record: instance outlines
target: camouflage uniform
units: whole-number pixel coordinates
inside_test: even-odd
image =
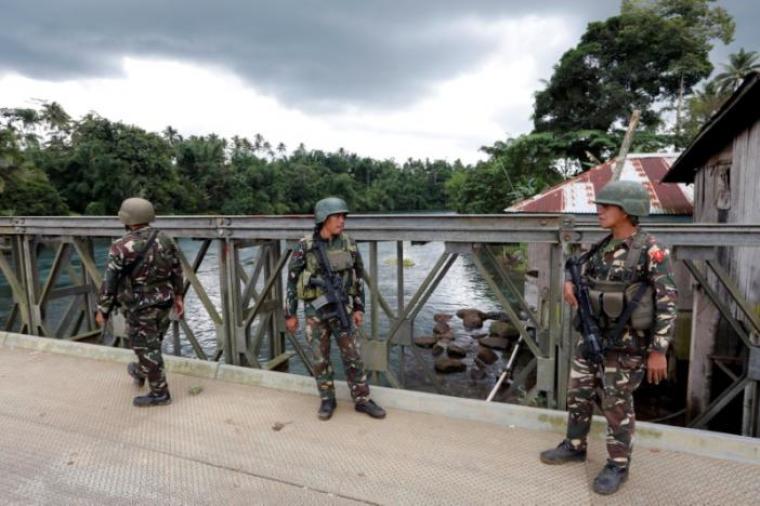
[[[632,395],[645,376],[645,358],[649,351],[666,352],[673,338],[675,320],[677,315],[677,291],[673,279],[669,251],[658,246],[654,237],[638,229],[635,235],[625,240],[611,240],[589,257],[584,276],[611,281],[630,279],[642,280],[654,287],[655,320],[653,328],[649,331],[637,330],[627,326],[615,343],[609,342],[611,325],[603,326],[605,355],[603,368],[582,357],[582,338],[578,341],[572,366],[568,394],[568,419],[567,438],[575,449],[585,449],[593,411],[593,402],[597,398],[596,387],[602,387],[601,409],[608,422],[607,437],[607,447],[611,462],[620,466],[627,466],[631,455],[635,423],[635,415]],[[635,273],[631,273],[626,266],[627,255],[635,241],[641,241],[642,246],[640,257],[635,265]]]
[[[321,278],[321,271],[315,250],[315,241],[323,240],[315,233],[300,240],[292,255],[288,268],[286,318],[296,315],[299,299],[303,300],[306,323],[305,336],[312,350],[314,359],[314,371],[321,400],[335,400],[334,381],[334,374],[330,359],[331,338],[335,339],[339,348],[352,398],[357,403],[367,401],[369,397],[369,388],[357,341],[358,330],[355,326],[351,334],[341,331],[337,318],[323,320],[313,304],[314,300],[323,293],[322,290],[309,284],[309,277]],[[363,262],[355,241],[344,233],[326,242],[325,248],[330,259],[334,253],[350,255],[350,261],[341,265],[333,265],[333,269],[343,278],[345,291],[349,296],[349,303],[346,308],[349,318],[354,311],[364,311]]]
[[[139,267],[124,277],[121,272],[129,267],[146,247],[154,228],[146,226],[129,232],[111,245],[106,270],[100,292],[98,310],[106,316],[117,305],[123,309],[127,321],[129,342],[138,359],[140,371],[149,381],[151,392],[162,393],[168,391],[161,352],[161,342],[169,323],[169,314],[175,295],[183,293],[183,279],[180,261],[174,243],[160,231]]]

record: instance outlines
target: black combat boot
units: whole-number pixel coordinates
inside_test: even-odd
[[[337,404],[335,399],[323,399],[321,402],[320,407],[318,411],[318,418],[325,421],[331,418],[336,408]]]
[[[609,462],[608,462],[599,474],[598,474],[593,483],[593,489],[597,494],[606,495],[614,494],[627,479],[628,477],[628,466],[622,466]]]
[[[355,403],[355,411],[362,412],[368,414],[370,417],[380,419],[385,418],[386,414],[385,410],[371,400]]]
[[[540,455],[540,459],[543,464],[556,465],[572,462],[582,462],[586,460],[586,449],[575,449],[569,440],[565,439],[556,448],[544,451]]]
[[[171,404],[171,397],[168,390],[161,392],[150,392],[148,395],[138,396],[133,399],[133,405],[137,407],[147,407]]]
[[[127,370],[128,374],[133,378],[134,382],[138,387],[142,387],[145,383],[146,377],[139,368],[139,364],[135,362],[128,363]]]

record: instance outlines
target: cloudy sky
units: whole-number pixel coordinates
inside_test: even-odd
[[[76,117],[91,111],[157,132],[172,124],[182,135],[216,133],[224,136],[261,134],[273,144],[284,142],[290,149],[302,142],[309,148],[332,150],[341,147],[361,155],[402,160],[408,157],[472,161],[481,157],[478,147],[531,130],[532,96],[561,54],[576,43],[587,22],[616,14],[619,0],[384,0],[215,0],[0,0],[0,107],[34,106],[38,100],[57,101]],[[760,0],[719,0],[737,20],[736,42],[713,52],[716,63],[740,47],[760,50]]]

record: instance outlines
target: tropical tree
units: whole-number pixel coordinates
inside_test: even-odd
[[[749,73],[756,71],[760,71],[760,55],[755,51],[747,51],[743,48],[736,53],[729,55],[729,62],[726,64],[722,64],[723,71],[715,76],[714,80],[717,86],[717,90],[722,94],[729,95],[734,92]]]
[[[633,109],[640,109],[642,127],[654,132],[661,124],[660,109],[663,102],[668,103],[690,93],[693,86],[713,72],[709,57],[713,39],[731,42],[735,25],[724,8],[712,6],[713,0],[623,0],[620,14],[601,21],[590,23],[577,46],[569,50],[562,56],[545,88],[536,94],[533,119],[536,132],[565,133],[579,131],[596,131],[605,134],[623,126]],[[604,159],[604,146],[581,140],[568,144],[568,151],[557,154],[578,160],[586,167],[593,158]]]
[[[29,136],[19,125],[25,128],[34,128],[40,120],[40,115],[36,111],[32,114],[29,109],[6,109],[1,112],[2,117],[6,120],[4,125],[0,126],[0,215],[50,215],[67,214],[68,209],[60,195],[48,179],[44,171],[40,170],[27,155],[28,149],[39,149],[37,141],[28,144],[21,141]]]

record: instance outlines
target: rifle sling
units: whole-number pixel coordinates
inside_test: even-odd
[[[641,283],[634,296],[626,305],[625,310],[618,319],[610,335],[610,342],[615,343],[623,332],[631,316],[641,300],[649,285],[646,283]]]
[[[631,316],[640,302],[649,285],[645,283],[642,283],[626,306],[624,311],[618,319],[610,335],[609,342],[615,343],[623,332]],[[641,252],[645,245],[645,235],[640,233],[637,237],[627,255],[626,260],[626,269],[630,273],[638,262]],[[608,243],[612,238],[611,234],[593,246],[590,250],[580,257],[580,264],[585,263],[594,254]],[[636,275],[634,272],[631,276]]]
[[[328,292],[336,287],[331,283],[335,275],[326,252],[325,241],[318,237],[315,237],[315,245],[317,252],[317,256],[318,262],[324,272],[326,280],[326,286],[325,288]],[[350,333],[351,327],[351,321],[343,302],[345,295],[342,291],[335,293],[335,314],[344,330]]]
[[[147,252],[151,249],[157,238],[159,231],[160,230],[154,229],[149,237],[145,247],[138,255],[133,262],[123,268],[116,283],[117,290],[120,283],[142,265],[145,259]],[[110,309],[114,309],[112,305]]]

